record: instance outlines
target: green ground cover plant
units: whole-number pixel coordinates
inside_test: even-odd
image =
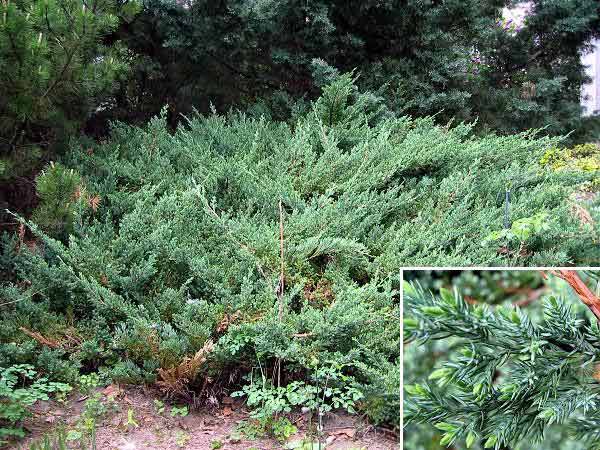
[[[26,364],[19,364],[6,367],[0,367],[0,445],[6,444],[10,437],[22,437],[26,435],[21,425],[22,421],[31,414],[30,407],[40,400],[48,400],[51,394],[63,395],[71,390],[70,386],[64,383],[50,382],[47,378],[38,376],[32,365]]]
[[[561,140],[538,136],[533,131],[511,136],[475,136],[469,123],[437,127],[430,118],[416,119],[394,116],[374,94],[358,92],[349,73],[326,87],[321,98],[312,104],[311,111],[297,117],[293,124],[250,118],[242,114],[193,116],[173,134],[159,116],[144,128],[116,125],[111,139],[101,146],[89,141],[75,146],[64,163],[85,177],[85,188],[92,211],[79,216],[95,222],[120,221],[127,224],[150,219],[153,211],[169,209],[167,204],[198,205],[193,213],[219,231],[227,241],[258,260],[257,271],[278,260],[278,246],[264,243],[278,234],[278,203],[281,199],[289,248],[287,258],[297,260],[291,266],[311,266],[333,253],[352,271],[365,264],[388,273],[405,266],[530,265],[593,265],[600,261],[598,218],[598,196],[592,194],[584,221],[575,211],[577,189],[589,189],[597,173],[572,165],[556,170],[541,161]],[[314,280],[317,291],[328,289],[324,284]],[[118,228],[124,238],[129,229]],[[185,217],[183,209],[172,214]],[[191,236],[193,229],[183,230]]]
[[[311,122],[298,127],[298,142],[291,141],[291,129],[284,123],[216,116],[191,118],[188,128],[171,135],[162,118],[155,118],[147,129],[115,125],[114,139],[102,146],[92,145],[81,160],[77,151],[39,176],[46,186],[64,174],[70,181],[47,187],[38,211],[50,217],[45,221],[23,221],[22,233],[3,236],[0,365],[29,362],[50,378],[81,385],[84,390],[103,381],[157,384],[168,397],[203,399],[253,386],[252,373],[265,374],[265,384],[255,385],[252,394],[266,396],[280,388],[300,386],[307,395],[269,413],[276,416],[303,405],[315,409],[317,394],[322,412],[342,408],[371,415],[373,423],[399,426],[399,273],[396,266],[379,261],[380,238],[391,239],[394,232],[380,224],[398,189],[364,190],[350,185],[325,193],[336,171],[317,179],[302,171],[316,165],[325,169],[331,160],[320,160],[322,128],[315,137]],[[366,97],[340,98],[334,100],[349,104],[338,111],[326,104],[314,104],[318,120],[347,121],[346,114],[358,114],[358,120],[368,120],[362,110]],[[329,139],[353,143],[353,125],[340,127]],[[338,89],[353,89],[349,78],[329,93],[330,97],[340,96]],[[344,209],[357,211],[356,217],[338,215]],[[74,173],[81,177],[81,186],[73,187]],[[327,150],[334,156],[334,145]]]

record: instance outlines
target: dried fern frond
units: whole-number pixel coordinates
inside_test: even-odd
[[[159,388],[169,396],[185,394],[188,390],[189,383],[195,379],[201,366],[206,362],[208,354],[213,350],[214,346],[213,341],[209,339],[205,343],[202,348],[191,357],[186,357],[176,366],[166,369],[158,368],[158,376],[159,380],[156,383]]]

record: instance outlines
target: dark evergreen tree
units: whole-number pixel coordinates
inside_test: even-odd
[[[138,56],[135,75],[121,91],[121,106],[138,117],[156,113],[166,102],[171,105],[174,119],[194,108],[208,112],[211,101],[218,109],[258,103],[267,107],[257,109],[283,118],[290,114],[290,107],[297,98],[316,96],[318,88],[333,72],[355,70],[361,74],[358,84],[373,91],[381,89],[394,111],[419,115],[435,115],[445,124],[449,119],[478,120],[480,128],[511,132],[543,127],[550,133],[557,134],[578,130],[578,140],[589,136],[589,127],[581,121],[580,94],[585,77],[579,57],[591,38],[599,33],[599,4],[594,0],[536,1],[523,27],[515,27],[502,20],[502,8],[518,3],[505,0],[455,0],[442,2],[417,0],[355,1],[263,1],[249,2],[236,0],[180,2],[149,0],[135,22],[123,25],[115,36],[125,41]]]
[[[119,22],[128,20],[139,10],[139,5],[129,0],[5,0],[0,5],[0,229],[15,227],[15,221],[4,214],[6,208],[28,214],[37,204],[34,177],[43,165],[56,157],[66,149],[70,137],[78,135],[86,121],[94,112],[108,108],[111,103],[109,95],[117,85],[116,81],[126,72],[128,56],[126,49],[117,43],[105,45],[100,41],[118,26]]]

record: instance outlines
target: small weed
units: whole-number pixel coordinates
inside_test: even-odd
[[[69,429],[62,423],[58,424],[51,433],[47,433],[39,440],[29,445],[29,450],[67,450],[72,448],[76,448],[82,450],[96,450],[96,432],[95,421],[88,418],[80,420],[77,424],[75,428]]]
[[[66,440],[69,441],[77,441],[82,439],[83,438],[83,434],[81,431],[73,429],[68,431],[66,436]]]
[[[59,403],[63,405],[67,404],[68,399],[69,391],[64,390],[60,390],[60,391],[55,392],[55,400]]]
[[[285,417],[267,417],[269,418],[252,419],[247,421],[243,421],[238,424],[234,433],[240,433],[250,440],[255,440],[265,436],[270,436],[281,442],[287,441],[291,436],[297,432],[297,428]]]
[[[189,412],[187,406],[178,407],[176,406],[172,406],[170,412],[171,417],[176,417],[178,416],[183,417],[187,416]]]
[[[7,442],[5,439],[13,437],[24,437],[25,433],[21,426],[22,420],[31,414],[29,407],[39,400],[48,400],[51,393],[66,392],[71,390],[71,386],[61,383],[48,382],[47,378],[42,377],[38,378],[37,373],[31,365],[22,364],[0,369],[0,415],[0,446]]]
[[[82,418],[97,419],[103,416],[107,413],[108,409],[108,405],[102,401],[101,394],[98,392],[91,397],[86,401],[84,410]]]
[[[157,413],[161,415],[164,413],[165,409],[165,403],[160,400],[156,399],[155,399],[153,403],[154,403],[154,406]]]
[[[212,440],[210,446],[211,444],[211,450],[217,450],[222,448],[223,447],[223,443],[219,440]]]
[[[87,395],[94,391],[97,388],[103,384],[103,381],[100,376],[96,373],[91,373],[87,375],[81,375],[77,383],[77,387],[82,394]]]
[[[233,433],[237,436],[240,435],[244,436],[247,440],[256,440],[260,438],[265,436],[266,433],[264,429],[260,424],[258,420],[246,420],[240,422],[236,427]]]
[[[191,436],[183,431],[179,430],[176,434],[176,445],[179,447],[185,447],[190,440]]]
[[[282,442],[286,441],[299,430],[286,418],[280,417],[270,422],[270,433],[277,441]]]
[[[132,426],[136,428],[140,427],[139,426],[134,417],[134,411],[132,408],[128,408],[128,413],[126,425],[128,426]]]
[[[39,450],[62,450],[75,446],[83,450],[87,449],[96,450],[96,427],[99,420],[107,413],[109,406],[101,400],[101,394],[97,391],[93,396],[86,401],[83,411],[79,419],[73,428],[69,429],[60,430],[56,435],[44,438],[44,445],[49,442],[48,446],[41,447]],[[62,447],[60,442],[70,443]]]
[[[54,432],[50,434],[46,434],[41,440],[33,443],[29,445],[29,450],[68,450],[67,439],[68,434],[63,424],[57,426]]]
[[[533,216],[522,218],[514,221],[509,228],[505,228],[501,230],[492,232],[482,241],[482,245],[486,246],[492,243],[502,242],[507,246],[519,246],[522,250],[526,243],[532,239],[540,236],[550,229],[550,225],[549,214],[545,213],[539,213]]]

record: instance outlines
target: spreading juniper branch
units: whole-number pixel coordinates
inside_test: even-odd
[[[533,324],[527,315],[517,307],[499,307],[494,310],[483,304],[472,305],[466,302],[458,292],[441,291],[439,297],[426,292],[417,284],[406,284],[404,292],[405,319],[404,323],[405,341],[420,344],[430,340],[450,339],[461,346],[459,353],[442,362],[430,375],[428,380],[406,387],[405,416],[408,423],[430,423],[443,432],[440,443],[447,446],[464,439],[468,448],[478,441],[483,448],[499,449],[513,446],[522,441],[534,442],[541,441],[548,426],[554,423],[570,423],[575,435],[589,442],[590,448],[600,444],[600,436],[595,432],[585,432],[591,429],[588,422],[599,406],[600,385],[594,375],[600,352],[598,323],[577,315],[568,304],[556,297],[548,297],[544,303],[544,318],[540,324]]]

